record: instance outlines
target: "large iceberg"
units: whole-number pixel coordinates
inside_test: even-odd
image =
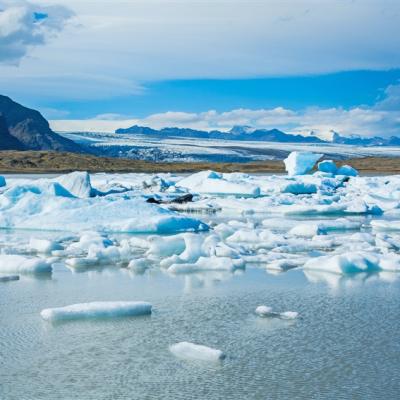
[[[310,171],[314,166],[317,161],[324,155],[322,154],[314,153],[310,152],[306,152],[292,151],[289,155],[284,161],[286,170],[289,176],[303,175]]]
[[[126,197],[119,195],[83,199],[73,197],[57,196],[34,186],[32,187],[15,187],[4,192],[0,197],[0,228],[11,228],[77,232],[87,230],[94,230],[102,232],[125,232],[129,233],[150,232],[165,234],[186,231],[199,231],[208,229],[207,225],[194,218],[183,216],[177,213],[146,202],[140,197]]]
[[[92,318],[102,318],[125,317],[145,315],[151,314],[152,306],[150,303],[139,301],[115,301],[113,302],[95,302],[75,304],[63,307],[45,309],[41,311],[42,318],[49,321],[57,321]]]

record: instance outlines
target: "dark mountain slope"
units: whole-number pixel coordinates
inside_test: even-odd
[[[51,150],[58,151],[81,152],[82,150],[79,145],[70,140],[64,138],[58,135],[50,129],[48,122],[38,111],[27,108],[15,102],[8,97],[0,95],[0,111],[6,123],[9,132],[26,150]]]

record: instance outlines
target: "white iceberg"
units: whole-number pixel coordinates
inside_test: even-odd
[[[193,192],[198,193],[220,195],[235,195],[241,197],[258,197],[260,194],[260,188],[256,185],[249,183],[248,179],[244,179],[241,174],[238,179],[235,179],[235,175],[226,175],[232,179],[225,178],[222,174],[212,171],[203,171],[191,175],[177,182],[176,186],[183,187]]]
[[[289,176],[303,175],[310,171],[314,166],[317,161],[324,155],[322,154],[314,153],[310,152],[306,152],[292,151],[289,155],[284,161],[286,170]]]
[[[186,231],[200,231],[208,229],[207,225],[194,218],[184,216],[172,211],[167,210],[155,205],[146,203],[143,198],[127,198],[123,196],[109,196],[84,199],[54,196],[41,191],[37,188],[14,188],[0,195],[0,228],[10,228],[78,232],[89,230],[104,232],[145,233],[160,233],[165,234]]]
[[[215,362],[222,360],[226,357],[224,353],[220,350],[201,345],[196,344],[188,342],[182,342],[171,345],[169,348],[171,352],[176,356],[180,358],[196,360]]]
[[[45,273],[53,271],[51,265],[47,260],[37,257],[30,258],[20,255],[0,254],[0,273],[29,273],[33,274],[38,273]]]
[[[291,311],[281,312],[281,313],[273,311],[272,307],[267,306],[263,305],[261,305],[256,308],[255,313],[259,316],[261,317],[278,318],[286,320],[290,320],[295,319],[298,317],[298,313],[293,311]]]
[[[39,253],[48,254],[49,254],[53,251],[60,250],[62,250],[63,247],[57,241],[53,241],[46,239],[31,238],[29,244],[29,248]]]
[[[43,309],[40,314],[42,318],[49,321],[59,321],[80,319],[125,317],[147,315],[151,314],[152,310],[152,306],[149,302],[135,301],[109,301],[107,302],[95,302],[75,304],[63,307]]]
[[[57,182],[61,184],[65,188],[72,194],[77,197],[81,198],[85,198],[92,197],[96,195],[96,191],[92,187],[90,179],[90,175],[86,172],[75,171],[71,173],[61,176],[57,178]]]

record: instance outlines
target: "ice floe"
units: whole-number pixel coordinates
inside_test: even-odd
[[[224,353],[220,350],[201,345],[196,344],[188,342],[181,342],[171,345],[169,348],[172,354],[180,358],[186,359],[206,361],[213,362],[217,362],[222,360],[226,357]]]
[[[149,315],[152,311],[152,306],[150,303],[139,301],[108,301],[110,302],[98,301],[100,302],[80,303],[63,307],[43,309],[40,314],[42,318],[49,321],[59,321],[80,319],[101,318],[129,317],[134,316]]]
[[[45,259],[37,257],[26,257],[22,255],[0,254],[0,273],[25,273],[29,274],[42,273],[47,273],[52,271],[52,267],[50,263]]]

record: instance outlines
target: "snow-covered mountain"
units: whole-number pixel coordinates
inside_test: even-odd
[[[246,126],[234,126],[229,132],[225,132],[216,130],[211,131],[193,130],[195,129],[173,127],[169,128],[163,128],[159,130],[135,125],[129,128],[123,129],[117,129],[115,132],[119,134],[130,134],[155,136],[159,136],[163,138],[175,138],[179,137],[184,138],[221,139],[226,140],[266,141],[292,143],[324,143],[323,140],[315,136],[307,136],[288,134],[276,129],[257,129]]]

